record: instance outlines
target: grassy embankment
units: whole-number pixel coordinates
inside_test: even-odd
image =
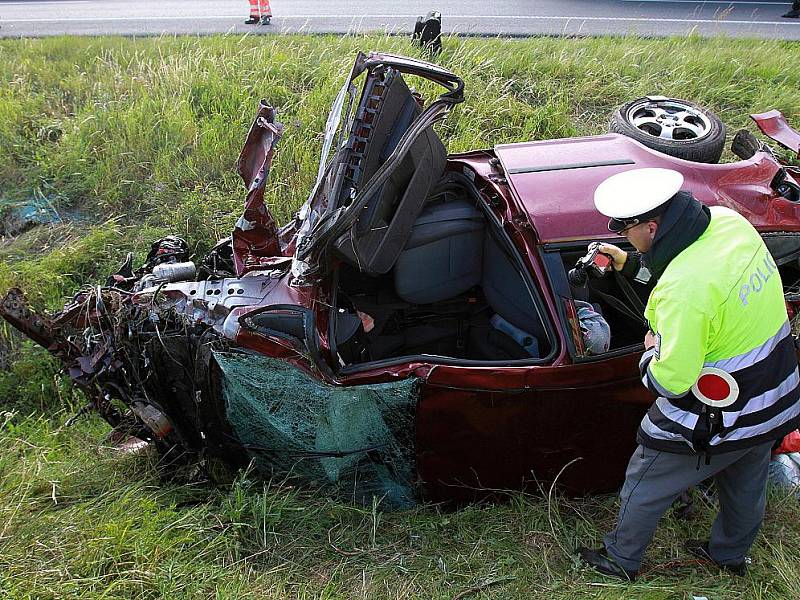
[[[796,500],[773,495],[764,529],[755,546],[752,575],[738,580],[690,563],[680,549],[682,540],[706,531],[714,511],[701,503],[697,514],[683,521],[668,515],[651,548],[642,580],[631,586],[607,580],[577,566],[569,552],[577,543],[597,540],[615,517],[614,497],[574,500],[511,495],[508,503],[445,512],[434,505],[392,515],[327,500],[276,482],[266,484],[243,477],[226,489],[160,483],[148,457],[121,456],[97,446],[106,429],[92,417],[67,430],[61,425],[81,401],[56,375],[56,366],[41,352],[1,332],[0,360],[14,362],[0,376],[0,597],[19,598],[455,598],[690,598],[692,593],[713,598],[800,598],[800,535]],[[402,38],[219,37],[198,39],[57,39],[0,42],[0,211],[14,202],[48,198],[65,222],[4,238],[0,244],[0,293],[13,283],[22,284],[36,306],[54,309],[80,284],[97,281],[131,249],[141,258],[148,242],[164,232],[181,233],[200,251],[230,230],[241,206],[244,191],[232,168],[260,97],[276,105],[287,128],[273,170],[268,200],[276,217],[284,222],[306,197],[312,183],[327,108],[357,48],[413,53]],[[778,107],[796,124],[800,121],[800,44],[688,38],[669,40],[606,39],[448,40],[440,62],[465,78],[467,99],[440,130],[451,152],[522,140],[602,133],[612,107],[632,97],[653,92],[695,100],[714,109],[733,131],[749,124],[747,113]]]

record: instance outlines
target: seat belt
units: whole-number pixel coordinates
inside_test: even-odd
[[[615,280],[631,304],[634,311],[639,316],[638,319],[649,327],[649,324],[644,317],[645,304],[641,300],[641,299],[635,291],[628,279],[615,270],[614,273]]]
[[[624,301],[618,298],[595,289],[592,291],[614,308],[649,328],[649,324],[644,317],[644,310],[645,306],[632,287],[629,281],[617,271],[613,271],[614,277],[617,284],[622,291],[631,307]]]

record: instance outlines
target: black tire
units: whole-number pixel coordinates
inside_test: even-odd
[[[718,163],[724,147],[726,131],[724,124],[714,113],[690,101],[654,96],[635,99],[622,105],[612,114],[610,122],[610,131],[627,136],[654,150],[682,159],[702,163]]]

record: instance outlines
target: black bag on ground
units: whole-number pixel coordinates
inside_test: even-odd
[[[433,54],[439,54],[442,48],[441,35],[441,14],[437,11],[431,11],[425,17],[419,16],[416,22],[412,40],[416,41],[422,48],[426,48]]]

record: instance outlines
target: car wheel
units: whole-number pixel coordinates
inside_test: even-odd
[[[611,115],[610,131],[628,136],[657,151],[686,160],[705,163],[715,163],[719,161],[725,142],[725,127],[721,120],[710,111],[688,101],[657,96],[651,96],[636,99],[621,106]]]

